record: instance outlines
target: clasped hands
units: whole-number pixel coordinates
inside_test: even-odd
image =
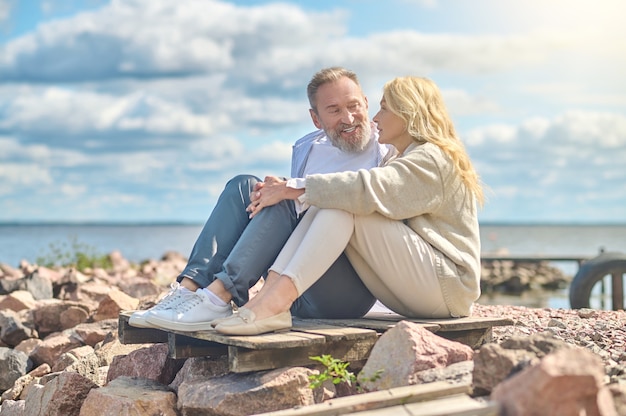
[[[251,202],[246,209],[249,214],[250,219],[260,212],[265,207],[274,205],[285,199],[288,199],[285,192],[286,188],[286,181],[274,176],[265,176],[264,182],[260,182],[255,185],[253,191],[250,195]]]

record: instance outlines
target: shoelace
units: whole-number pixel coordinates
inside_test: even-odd
[[[178,298],[175,296],[181,287],[178,282],[173,282],[170,286],[170,291],[154,306],[154,310],[158,310],[163,309],[169,307],[170,304]]]
[[[188,293],[183,293],[182,296],[186,297],[174,308],[177,313],[183,313],[187,312],[199,304],[203,303],[203,300],[201,296],[194,292],[190,292]]]

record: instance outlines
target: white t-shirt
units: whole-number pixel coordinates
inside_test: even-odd
[[[359,169],[368,169],[377,166],[377,159],[373,157],[376,153],[369,150],[373,146],[378,146],[376,140],[370,140],[363,152],[355,153],[343,151],[334,146],[328,137],[324,136],[314,142],[307,160],[304,172],[304,178],[293,178],[287,181],[287,186],[292,188],[301,189],[305,187],[306,180],[306,176],[310,174],[318,174],[339,172],[346,171],[356,171]],[[295,200],[296,212],[299,214],[308,208],[308,204],[302,199]]]

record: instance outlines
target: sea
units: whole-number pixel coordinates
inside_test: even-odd
[[[204,224],[21,224],[0,224],[0,262],[16,268],[23,259],[33,264],[44,258],[50,259],[62,252],[67,252],[77,249],[93,255],[103,255],[118,250],[129,261],[136,263],[151,259],[160,259],[166,252],[173,251],[188,256]],[[481,224],[480,228],[482,252],[486,254],[497,254],[515,256],[594,257],[602,251],[626,253],[626,224]],[[481,299],[485,303],[504,303],[536,307],[569,308],[567,288],[561,291],[519,296],[498,296]],[[578,270],[577,262],[553,262],[553,266],[562,270],[567,276],[574,276]]]

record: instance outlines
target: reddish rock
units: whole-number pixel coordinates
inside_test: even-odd
[[[102,341],[110,334],[117,336],[118,324],[118,319],[116,318],[90,323],[81,323],[73,328],[73,333],[85,344],[93,347],[98,343]]]
[[[56,334],[48,337],[31,352],[30,357],[35,364],[36,365],[40,365],[46,363],[52,367],[62,354],[66,352],[82,345],[79,340],[78,340],[73,337],[63,334]]]
[[[598,356],[584,349],[577,348],[559,350],[543,358],[539,364],[527,368],[496,386],[491,395],[491,399],[499,403],[507,416],[579,415],[596,416],[617,416],[612,396],[608,388],[603,384],[604,372],[602,363]]]
[[[76,308],[84,309],[88,313],[88,308],[81,303],[69,301],[61,301],[57,299],[42,300],[33,311],[33,319],[36,329],[44,336],[51,333],[63,331],[69,327],[63,326],[70,324],[75,319],[77,315],[76,311],[63,314],[67,311]]]
[[[109,367],[107,379],[109,382],[121,376],[136,377],[144,378],[156,381],[166,385],[173,381],[177,373],[184,364],[184,360],[175,360],[170,358],[167,344],[154,344],[149,347],[136,350],[125,356],[115,356]]]
[[[241,416],[280,410],[298,406],[310,405],[315,403],[314,393],[309,386],[309,376],[314,374],[313,370],[301,367],[293,367],[246,374],[237,374],[231,373],[224,376],[203,380],[182,383],[178,390],[178,407],[182,414],[191,415],[199,415],[203,414]]]
[[[401,321],[381,336],[374,346],[365,365],[358,376],[361,385],[368,391],[379,390],[415,384],[420,382],[416,374],[425,370],[444,367],[457,362],[471,360],[473,356],[473,351],[469,346],[440,337],[425,329],[421,325],[406,321]],[[377,379],[373,379],[379,370],[383,370]]]
[[[62,372],[48,382],[44,385],[36,385],[33,389],[29,391],[24,410],[26,415],[67,416],[79,416],[81,407],[90,390],[97,386],[90,380],[74,372]]]
[[[138,299],[132,297],[124,293],[117,288],[113,288],[102,301],[101,301],[93,318],[95,321],[99,321],[107,319],[112,319],[117,318],[122,310],[135,310],[139,302]]]
[[[141,415],[178,416],[176,394],[163,385],[152,380],[140,379],[135,379],[127,377],[120,377],[98,389],[92,389],[85,400],[80,411],[80,416],[89,416],[102,414],[102,409],[106,409],[108,415]]]
[[[1,297],[0,304],[0,310],[6,310],[21,311],[21,310],[34,308],[36,306],[37,302],[33,297],[31,293],[25,290],[18,290],[6,295]]]

